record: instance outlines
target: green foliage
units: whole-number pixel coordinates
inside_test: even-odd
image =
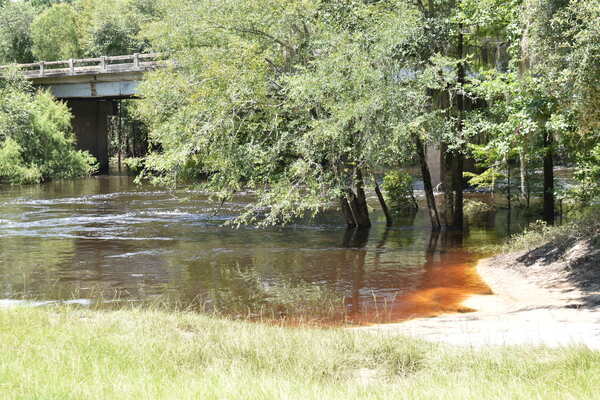
[[[412,56],[423,37],[422,21],[414,8],[392,1],[385,4],[353,4],[337,26],[329,24],[332,11],[322,4],[302,1],[276,2],[264,0],[257,2],[224,2],[217,8],[204,3],[164,3],[169,10],[165,20],[155,23],[151,29],[154,47],[171,51],[179,68],[153,73],[143,85],[139,112],[148,124],[157,150],[146,159],[147,172],[161,180],[180,181],[182,177],[207,176],[206,188],[222,197],[245,187],[258,190],[258,201],[241,219],[254,222],[259,214],[263,223],[274,224],[292,221],[295,217],[314,214],[340,198],[354,183],[359,170],[368,182],[372,171],[384,165],[395,164],[410,158],[412,135],[423,133],[437,119],[434,112],[426,119],[428,105],[425,84],[410,79],[408,69],[419,64]],[[201,173],[190,174],[189,168]]]
[[[0,64],[9,63],[28,63],[33,61],[31,32],[30,27],[36,13],[36,9],[26,2],[6,2],[3,6],[0,2]]]
[[[0,181],[11,183],[34,183],[50,179],[64,179],[87,175],[93,172],[95,160],[88,153],[74,150],[74,137],[70,123],[71,115],[66,105],[56,101],[46,92],[33,93],[26,83],[16,76],[10,76],[0,80],[0,98],[4,99],[0,105]]]
[[[411,175],[402,171],[390,171],[384,175],[382,187],[392,209],[399,211],[415,210],[417,207],[416,201],[413,192],[413,179]]]
[[[600,208],[596,207],[592,207],[575,210],[569,215],[570,219],[567,223],[560,225],[552,226],[543,221],[539,220],[532,223],[521,233],[513,236],[504,244],[503,249],[505,252],[509,252],[526,249],[529,250],[538,248],[548,243],[553,243],[558,247],[563,247],[568,246],[579,240],[590,240],[592,244],[595,248],[600,248]]]
[[[484,216],[489,213],[494,211],[495,209],[494,205],[489,203],[472,199],[467,199],[464,203],[464,213],[465,217],[471,220],[479,217]]]
[[[61,60],[80,57],[82,54],[77,28],[78,24],[76,11],[70,4],[60,3],[52,6],[44,11],[35,18],[31,26],[31,34],[33,42],[33,53],[37,59],[46,61]]]
[[[53,0],[29,1],[7,2],[0,6],[0,63],[14,62],[27,63],[37,60],[51,61],[88,56],[92,57],[120,55],[147,52],[149,48],[149,42],[141,33],[142,27],[157,18],[159,9],[156,0],[83,0],[75,1]]]
[[[49,7],[55,4],[64,3],[72,3],[76,0],[24,0],[29,3],[35,7],[41,9]]]
[[[12,138],[6,138],[0,147],[0,182],[21,183],[36,183],[42,181],[42,175],[40,169],[36,166],[28,166],[23,160],[22,154],[23,150],[21,146]]]
[[[149,156],[145,165],[158,177],[173,182],[189,176],[209,175],[207,186],[217,193],[225,195],[246,186],[258,188],[274,176],[283,177],[281,167],[286,164],[290,149],[282,139],[288,140],[294,133],[287,125],[291,109],[281,106],[280,90],[277,82],[280,71],[286,71],[301,59],[304,33],[295,31],[312,12],[309,2],[304,9],[299,2],[276,2],[264,0],[255,4],[248,2],[223,2],[217,8],[207,3],[187,2],[166,2],[165,7],[170,10],[165,20],[157,23],[151,29],[153,43],[158,49],[171,50],[179,65],[178,69],[156,72],[143,85],[144,100],[139,103],[139,111],[151,129],[151,137],[159,150]]]
[[[578,161],[575,175],[579,183],[572,191],[572,195],[577,199],[585,203],[589,203],[600,198],[600,144],[598,143],[589,150],[580,152],[577,159]]]
[[[591,149],[598,128],[600,100],[597,81],[600,74],[599,3],[580,0],[445,0],[408,2],[397,0],[368,1],[272,0],[245,1],[141,0],[37,0],[26,2],[4,2],[0,16],[0,61],[54,60],[82,56],[104,56],[159,50],[178,64],[150,75],[142,88],[143,96],[136,113],[150,127],[151,153],[144,161],[143,177],[167,184],[202,184],[220,200],[245,187],[258,192],[258,201],[242,219],[270,223],[288,222],[304,214],[315,214],[354,189],[359,173],[369,185],[378,171],[415,161],[414,141],[439,144],[450,153],[463,153],[476,158],[483,173],[470,175],[472,185],[493,187],[517,164],[530,177],[544,153],[543,140],[551,135],[558,140],[553,149],[566,163],[580,160],[581,178],[587,194],[595,177]]]
[[[150,2],[146,0],[83,0],[76,3],[77,15],[77,20],[80,27],[81,45],[85,54],[92,57],[105,56],[111,56],[146,52],[150,46],[140,33],[141,27],[156,18],[158,12],[156,2]]]

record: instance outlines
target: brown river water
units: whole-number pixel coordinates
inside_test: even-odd
[[[48,305],[67,302],[89,307],[111,307],[136,304],[184,308],[248,319],[292,321],[323,324],[366,324],[397,321],[409,318],[468,311],[460,304],[471,294],[490,293],[476,273],[473,265],[484,255],[484,249],[520,229],[524,222],[513,213],[511,220],[505,210],[500,210],[471,225],[464,235],[453,233],[432,234],[424,209],[412,217],[399,218],[395,226],[387,229],[382,214],[373,212],[374,227],[368,231],[347,231],[337,213],[325,214],[312,221],[300,221],[295,225],[279,229],[232,228],[221,225],[236,216],[252,198],[243,194],[221,206],[209,201],[203,193],[194,191],[171,191],[150,186],[136,185],[127,176],[102,176],[82,180],[23,187],[0,186],[0,306],[19,304]]]

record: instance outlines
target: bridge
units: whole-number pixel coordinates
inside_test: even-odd
[[[88,151],[98,159],[101,173],[107,172],[109,160],[108,147],[108,117],[117,114],[117,104],[119,100],[137,97],[138,86],[145,73],[166,66],[159,53],[76,59],[26,64],[18,64],[11,66],[0,66],[0,70],[17,67],[35,87],[46,88],[57,98],[65,101],[71,110],[74,117],[72,122],[77,141],[78,148]]]

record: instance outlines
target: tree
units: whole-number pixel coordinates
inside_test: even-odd
[[[153,28],[156,33],[155,45],[173,50],[179,64],[177,70],[157,72],[144,86],[140,112],[147,119],[158,150],[147,158],[147,168],[161,177],[190,177],[190,168],[209,179],[205,187],[225,196],[244,187],[258,190],[258,200],[240,220],[270,224],[284,223],[304,214],[313,215],[331,204],[339,204],[349,226],[369,227],[370,223],[364,189],[378,167],[409,158],[413,135],[425,124],[418,121],[426,107],[424,90],[415,79],[406,79],[415,41],[421,40],[422,32],[416,11],[398,2],[387,2],[385,6],[356,4],[333,12],[328,5],[291,1],[284,5],[279,2],[263,1],[260,5],[247,2],[222,5],[218,8],[190,3]],[[161,33],[169,28],[169,36]]]
[[[150,127],[150,137],[155,143],[155,150],[146,160],[147,169],[163,181],[178,182],[186,178],[203,176],[207,178],[205,187],[221,198],[245,187],[260,188],[271,183],[273,176],[283,176],[282,167],[292,160],[291,149],[277,146],[283,143],[281,136],[292,135],[292,111],[281,102],[278,74],[292,70],[302,59],[306,33],[304,27],[315,8],[294,1],[284,2],[264,0],[255,3],[228,1],[215,5],[208,2],[167,2],[165,7],[174,6],[166,18],[150,28],[154,47],[169,52],[178,63],[178,69],[155,72],[142,87],[144,98],[140,103],[140,112]]]
[[[29,3],[33,6],[39,9],[47,8],[52,6],[53,5],[61,3],[72,3],[75,1],[73,0],[24,0]]]
[[[33,53],[37,59],[46,61],[61,60],[80,57],[82,53],[79,41],[77,15],[72,5],[63,3],[55,4],[38,15],[34,20],[31,27],[31,31],[33,42]]]
[[[121,55],[145,52],[149,46],[148,41],[140,35],[141,26],[154,20],[158,12],[156,2],[150,2],[143,0],[84,0],[76,4],[77,14],[81,37],[80,41],[86,55],[94,57]]]
[[[35,15],[36,10],[29,3],[19,2],[6,2],[4,5],[0,4],[0,64],[9,63],[29,63],[33,61],[31,32],[30,27]]]
[[[4,76],[0,77],[0,134],[0,182],[17,183],[36,183],[47,180],[72,178],[91,174],[95,168],[95,160],[89,153],[74,150],[75,141],[71,126],[71,115],[65,103],[55,101],[49,93],[45,92],[34,93],[29,83],[20,78],[15,71],[10,71]]]

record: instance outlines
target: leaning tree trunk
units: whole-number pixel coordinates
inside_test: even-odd
[[[347,199],[346,197],[341,197],[340,200],[340,208],[343,216],[348,228],[355,228],[357,224]]]
[[[544,165],[543,169],[544,175],[544,192],[543,201],[544,205],[543,216],[545,221],[549,224],[554,224],[555,217],[554,194],[553,156],[553,137],[551,132],[545,132],[544,137]]]
[[[387,206],[384,196],[383,196],[377,181],[375,181],[375,192],[377,196],[382,209],[385,215],[386,219],[386,226],[392,226],[393,224],[393,219],[388,207]]]
[[[413,134],[413,138],[416,148],[421,170],[422,177],[424,185],[424,190],[433,231],[439,231],[441,228],[441,224],[439,214],[437,208],[431,180],[431,176],[428,165],[427,163],[423,144],[418,134]]]
[[[352,189],[347,189],[347,200],[354,220],[357,228],[368,228],[371,226],[368,214],[365,215],[365,212],[361,205],[361,203],[357,196]]]

